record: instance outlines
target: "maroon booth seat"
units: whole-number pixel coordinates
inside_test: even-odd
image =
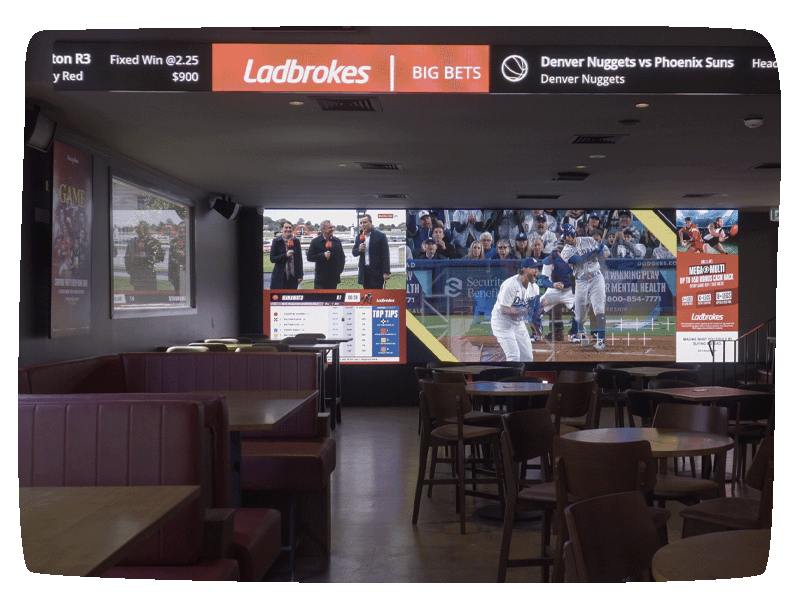
[[[196,401],[61,401],[52,398],[19,400],[18,405],[18,474],[20,487],[171,485],[203,485],[204,449],[203,425],[204,413],[202,404]],[[202,497],[194,501],[104,576],[135,577],[205,580],[236,580],[239,576],[238,563],[231,558],[202,559],[205,507]]]
[[[170,393],[235,390],[318,389],[318,360],[316,354],[286,352],[276,353],[238,354],[208,352],[201,354],[131,353],[34,365],[20,369],[20,392],[27,390],[33,393],[92,393],[103,389],[114,392]],[[296,517],[290,515],[299,504],[301,513],[326,553],[330,552],[331,531],[330,520],[330,474],[335,466],[335,445],[333,440],[318,437],[318,414],[314,405],[306,405],[301,411],[272,431],[242,433],[243,456],[253,456],[253,461],[243,457],[243,472],[259,494],[277,494],[277,497],[259,497],[259,506],[277,507],[284,511],[284,541],[293,542]],[[289,439],[296,448],[300,440],[307,440],[304,454],[285,453],[283,443]],[[254,447],[251,443],[276,441],[276,446]],[[290,474],[283,471],[288,461],[295,467]]]
[[[242,390],[318,390],[317,354],[288,352],[280,353],[234,354],[223,352],[209,352],[201,354],[170,354],[158,352],[126,353],[32,365],[18,369],[18,393],[45,394],[120,393],[181,393],[201,391]],[[269,432],[247,432],[243,437],[262,439],[291,437],[316,437],[317,408],[310,405]]]
[[[317,541],[326,555],[330,552],[331,527],[330,520],[330,476],[336,465],[336,443],[331,437],[322,437],[313,439],[261,440],[242,440],[241,483],[244,499],[256,500],[262,505],[277,506],[286,520],[285,524],[286,544],[281,548],[289,553],[289,570],[294,575],[299,542],[298,529],[301,515],[309,525],[307,532]]]
[[[126,403],[143,400],[164,401],[192,400],[202,403],[204,411],[204,466],[201,499],[207,509],[228,509],[231,505],[231,481],[230,440],[227,405],[224,397],[216,396],[211,397],[199,394],[157,394],[136,393],[132,394],[69,394],[46,396],[47,403],[54,401],[78,404],[83,402]],[[264,508],[236,508],[233,515],[233,537],[231,553],[239,564],[241,581],[260,581],[281,553],[281,518],[279,510]],[[43,397],[19,395],[19,401],[41,401]]]

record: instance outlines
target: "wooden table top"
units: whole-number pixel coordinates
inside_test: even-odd
[[[588,442],[613,443],[646,440],[650,442],[653,456],[657,458],[683,456],[701,456],[723,452],[732,448],[734,443],[731,437],[707,433],[657,428],[623,427],[582,430],[561,435],[560,437]]]
[[[718,400],[726,397],[756,395],[769,395],[768,393],[741,389],[717,386],[709,386],[699,387],[667,388],[663,388],[648,390],[649,391],[664,393],[679,399],[701,402]]]
[[[137,546],[193,500],[200,496],[200,487],[195,485],[181,486],[64,487],[51,487],[19,488],[21,533],[25,563],[30,572],[57,575],[98,576],[123,559]]]
[[[656,552],[652,560],[652,573],[656,581],[690,581],[741,578],[760,575],[766,570],[770,547],[771,530],[736,530],[699,535],[676,541],[663,547]]]
[[[466,391],[471,394],[493,396],[521,396],[548,395],[554,385],[550,383],[514,382],[489,382],[478,381],[466,383]]]
[[[256,391],[220,391],[198,392],[206,394],[225,397],[228,405],[229,425],[230,431],[269,431],[274,429],[284,421],[292,416],[305,404],[316,399],[319,394],[318,390],[260,390]]]

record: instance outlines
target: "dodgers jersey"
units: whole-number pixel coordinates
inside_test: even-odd
[[[515,275],[505,280],[500,286],[496,301],[492,311],[492,320],[501,320],[505,319],[514,322],[528,322],[528,311],[533,305],[538,295],[538,287],[530,282],[527,287],[523,287],[519,276]],[[519,317],[503,314],[501,310],[501,306],[509,306],[520,312]]]
[[[589,254],[592,250],[596,250],[598,243],[591,237],[576,237],[574,245],[565,244],[561,254],[562,259],[568,262],[573,255],[582,256]],[[578,259],[577,263],[570,264],[573,268],[573,273],[576,278],[585,277],[600,270],[600,266],[597,258],[597,254],[594,254],[585,259]]]

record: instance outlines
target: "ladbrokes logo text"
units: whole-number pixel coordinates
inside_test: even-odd
[[[252,58],[248,59],[243,79],[247,83],[275,83],[280,84],[287,83],[292,84],[312,82],[318,84],[364,84],[369,82],[369,72],[372,66],[364,65],[359,66],[340,64],[335,58],[327,65],[303,65],[295,59],[288,59],[285,63],[278,65],[265,64],[258,67]]]

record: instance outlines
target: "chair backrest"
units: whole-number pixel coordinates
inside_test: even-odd
[[[259,351],[288,352],[292,350],[289,345],[285,343],[279,342],[274,342],[267,344],[255,344],[251,346],[247,346],[243,348],[237,348],[237,350],[241,349],[243,351],[249,350],[254,351]]]
[[[447,419],[455,417],[462,416],[472,410],[470,398],[465,389],[465,385],[456,383],[437,383],[421,380],[421,401],[435,428],[447,424]]]
[[[230,350],[227,345],[223,343],[205,343],[189,343],[188,346],[191,347],[205,347],[208,351],[219,352],[226,352]]]
[[[553,440],[557,433],[549,412],[543,408],[506,413],[502,417],[504,435],[508,438],[510,459],[515,465],[536,458],[541,458],[541,468],[543,481],[552,481],[552,460]]]
[[[728,435],[728,412],[727,408],[716,406],[705,406],[694,404],[661,403],[656,409],[652,424],[653,428],[667,428],[688,431],[711,433],[719,435]]]
[[[612,368],[601,368],[598,366],[595,370],[597,377],[597,382],[599,387],[605,390],[611,390],[622,391],[630,388],[634,378],[629,374],[623,371]]]
[[[596,377],[595,373],[591,371],[562,370],[558,373],[557,380],[558,382],[581,383],[589,381],[595,382]]]
[[[674,403],[674,398],[670,395],[659,392],[654,392],[647,390],[640,390],[628,389],[625,393],[629,413],[633,416],[640,417],[643,426],[651,425],[657,406],[662,403]]]
[[[699,382],[699,372],[687,371],[667,371],[669,372],[664,372],[659,375],[659,379],[677,379],[690,382],[695,387]]]
[[[745,482],[748,486],[763,492],[768,472],[768,464],[770,460],[774,460],[774,437],[766,437],[761,442],[751,465],[746,475]]]
[[[685,369],[687,370],[666,373],[662,373],[661,378],[675,378],[689,381],[696,385],[699,382],[701,366],[699,363],[671,363],[666,365],[665,367]]]
[[[736,423],[747,421],[755,421],[768,420],[771,415],[774,403],[774,395],[766,394],[755,394],[750,396],[746,395],[724,398],[719,400],[714,403],[715,406],[722,406],[728,408],[728,413],[729,421],[736,421]]]
[[[444,361],[431,361],[427,363],[427,368],[435,368],[455,366],[462,366],[470,364],[477,364],[475,363],[458,362]]]
[[[584,583],[635,581],[651,581],[650,571],[653,555],[662,545],[644,497],[640,492],[621,492],[580,501],[568,506],[565,510],[566,524],[578,581]]]
[[[456,372],[442,371],[434,369],[431,369],[432,377],[433,381],[437,383],[459,383],[464,384],[466,383],[466,379],[464,375]]]
[[[745,479],[747,486],[761,491],[758,519],[758,527],[764,529],[772,527],[773,489],[774,469],[774,437],[768,436],[763,439]]]
[[[567,497],[587,498],[626,491],[651,492],[655,486],[657,477],[657,466],[648,441],[642,440],[628,442],[610,443],[587,442],[565,438],[557,437],[553,441],[554,475],[558,491],[566,506]]]
[[[587,416],[586,425],[588,428],[594,421],[592,415],[594,410],[593,405],[595,393],[595,384],[594,380],[581,382],[566,382],[559,379],[554,383],[547,400],[546,407],[554,416],[555,428],[560,429],[561,418],[573,418]]]
[[[474,377],[473,381],[498,381],[504,378],[509,377],[521,376],[521,370],[517,367],[512,367],[495,367],[484,370]]]
[[[326,335],[322,333],[301,333],[297,335],[297,337],[314,339],[317,340],[322,340],[326,339]]]
[[[433,370],[426,367],[421,367],[417,366],[419,367],[414,367],[415,376],[418,383],[421,379],[426,379],[432,381],[433,377]],[[417,390],[421,391],[421,385],[419,385]]]
[[[696,382],[680,379],[672,379],[674,378],[664,379],[660,377],[657,379],[653,379],[648,382],[648,389],[665,389],[689,387],[694,387],[698,386]]]
[[[198,353],[209,352],[210,350],[207,346],[203,345],[199,345],[193,346],[185,345],[187,346],[171,346],[166,349],[166,353]]]

